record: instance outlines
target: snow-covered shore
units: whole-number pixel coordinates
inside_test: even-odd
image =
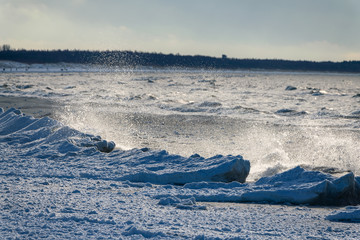
[[[306,207],[310,205],[322,205],[326,206],[358,204],[360,200],[359,178],[350,173],[337,177],[317,171],[310,171],[297,167],[276,175],[259,179],[257,182],[245,182],[250,169],[250,162],[239,156],[217,156],[205,158],[195,154],[187,158],[177,155],[172,155],[163,150],[140,149],[122,150],[114,147],[112,142],[103,140],[99,137],[77,131],[53,119],[46,117],[37,119],[23,114],[17,109],[9,109],[0,113],[1,181],[1,197],[0,206],[1,212],[0,231],[3,238],[43,238],[74,239],[105,238],[136,239],[140,238],[169,239],[189,238],[202,239],[295,239],[314,238],[337,239],[342,238],[357,239],[360,232],[357,225],[350,222],[359,222],[359,207],[336,208],[332,207]]]

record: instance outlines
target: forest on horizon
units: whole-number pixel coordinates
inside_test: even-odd
[[[191,68],[214,69],[229,69],[233,70],[240,69],[282,70],[301,71],[314,71],[337,72],[360,73],[360,61],[348,61],[338,62],[326,61],[322,62],[308,61],[302,61],[275,59],[247,59],[229,58],[225,55],[219,58],[199,55],[189,55],[171,54],[155,53],[132,51],[125,51],[109,50],[105,51],[85,50],[39,50],[11,49],[10,45],[2,45],[0,49],[0,60],[4,60],[20,62],[29,64],[40,63],[60,63],[99,64],[109,66],[132,67],[140,66],[157,67],[176,67]]]

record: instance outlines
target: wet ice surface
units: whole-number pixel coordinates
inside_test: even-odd
[[[0,87],[3,108],[16,106],[36,116],[49,116],[61,121],[65,136],[49,142],[48,137],[62,128],[46,128],[43,124],[54,120],[39,121],[37,132],[9,134],[7,125],[3,122],[1,161],[1,236],[13,238],[141,238],[227,238],[272,239],[337,238],[357,239],[359,234],[358,226],[359,212],[357,207],[335,208],[323,208],[303,206],[274,206],[267,203],[294,204],[314,204],[310,200],[319,195],[331,196],[338,190],[348,196],[357,192],[358,180],[348,170],[359,173],[359,75],[351,75],[312,73],[284,73],[181,70],[127,70],[61,71],[55,67],[39,71],[14,71],[0,74]],[[250,173],[245,184],[200,178],[200,182],[190,179],[184,186],[175,181],[163,182],[189,171],[193,160],[197,168],[193,168],[192,175],[204,176],[203,171],[213,165],[215,173],[228,163],[234,164],[228,154],[243,157],[251,162]],[[117,143],[117,148],[110,153],[100,153],[95,146],[101,140],[90,134],[100,135],[104,139]],[[289,171],[295,179],[278,178]],[[248,201],[266,204],[234,204]],[[318,169],[338,175],[325,174],[314,171]],[[299,176],[304,176],[305,181],[296,181]],[[265,182],[266,176],[273,180]],[[219,154],[223,157],[211,158]],[[261,184],[254,183],[258,178]],[[231,203],[213,203],[226,201]]]

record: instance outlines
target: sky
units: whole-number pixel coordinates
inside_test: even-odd
[[[360,60],[360,0],[60,0],[0,0],[0,45],[9,43],[13,49],[57,49],[124,50],[169,53],[185,55],[203,55],[219,57],[223,54],[233,58],[279,59],[325,61]]]

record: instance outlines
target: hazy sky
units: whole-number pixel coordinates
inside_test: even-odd
[[[223,54],[238,58],[276,58],[300,60],[330,60],[334,61],[351,60],[360,60],[360,0],[0,0],[0,44],[9,44],[14,48],[39,49],[65,49],[132,50],[152,52],[210,55],[219,57]]]

